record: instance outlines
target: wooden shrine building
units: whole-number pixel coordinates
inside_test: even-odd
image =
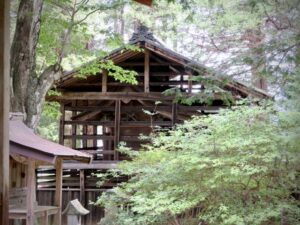
[[[23,123],[23,115],[17,115],[15,114],[11,116],[9,123],[10,151],[10,178],[9,187],[10,191],[9,200],[9,213],[10,225],[19,224],[34,225],[38,219],[42,225],[49,225],[50,220],[49,216],[54,215],[54,223],[57,225],[61,225],[62,203],[62,164],[64,160],[76,160],[84,163],[88,163],[91,161],[91,157],[87,154],[79,152],[69,148],[46,140],[39,137]],[[39,205],[36,201],[36,169],[42,165],[50,165],[55,168],[56,177],[55,178],[55,185],[56,189],[53,203],[46,205]],[[23,223],[14,223],[18,221]]]
[[[140,134],[149,135],[157,126],[167,129],[195,115],[217,113],[220,108],[228,106],[228,99],[224,100],[224,96],[231,96],[230,104],[234,104],[238,100],[249,97],[261,99],[270,97],[265,91],[248,86],[238,81],[230,80],[224,83],[212,70],[169,49],[159,42],[146,27],[140,26],[128,43],[141,49],[137,51],[131,48],[120,48],[103,58],[97,59],[96,63],[104,63],[110,60],[123,69],[137,71],[136,79],[138,83],[134,85],[117,81],[110,74],[115,71],[99,70],[95,75],[91,75],[84,79],[78,77],[82,68],[67,73],[54,85],[62,94],[58,96],[48,96],[48,100],[59,102],[61,106],[60,137],[60,143],[82,152],[93,154],[93,163],[88,165],[71,163],[63,165],[66,170],[77,169],[81,172],[73,172],[73,182],[66,180],[64,188],[66,192],[72,189],[81,196],[80,200],[91,212],[90,216],[94,214],[92,209],[87,206],[87,194],[91,198],[96,196],[87,192],[94,192],[99,195],[102,190],[110,188],[114,185],[114,181],[99,188],[96,184],[97,178],[93,177],[93,173],[101,172],[114,167],[117,162],[128,158],[116,151],[120,142],[126,142],[127,146],[137,150],[144,141],[139,138]],[[50,191],[53,186],[41,182],[39,187],[40,195],[43,196],[43,191]],[[96,224],[98,219],[90,218],[85,224]],[[205,79],[211,79],[215,87],[211,89]],[[180,98],[190,100],[190,105],[183,104]],[[164,92],[169,92],[168,96]]]

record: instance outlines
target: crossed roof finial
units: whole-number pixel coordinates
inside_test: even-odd
[[[159,43],[159,41],[155,38],[153,34],[148,27],[142,24],[139,24],[136,30],[133,34],[129,41],[129,43],[143,42],[147,40],[148,40]]]

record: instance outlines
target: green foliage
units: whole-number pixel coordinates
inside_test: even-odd
[[[137,72],[130,70],[126,70],[121,67],[114,64],[112,60],[98,61],[96,60],[91,63],[88,64],[80,69],[79,74],[77,74],[77,77],[81,78],[85,78],[90,75],[97,75],[95,74],[100,73],[104,70],[108,70],[108,75],[113,77],[116,81],[121,81],[119,82],[124,83],[137,84],[136,75],[137,77]]]
[[[296,224],[300,214],[296,201],[291,194],[297,191],[297,170],[299,170],[299,145],[294,150],[289,147],[292,143],[286,137],[294,132],[293,128],[286,129],[286,122],[280,119],[277,112],[270,106],[238,106],[227,110],[223,110],[217,115],[212,115],[205,117],[196,117],[168,132],[160,132],[152,134],[151,143],[144,146],[142,150],[135,154],[131,154],[132,161],[121,163],[118,167],[118,173],[130,177],[129,181],[122,184],[115,188],[112,193],[103,194],[97,203],[106,207],[109,223],[105,219],[99,224],[132,225],[153,225],[174,223],[175,219],[180,224],[198,224],[203,220],[212,225],[248,225],[279,224],[283,211],[287,213],[287,217],[291,224]],[[189,211],[198,208],[196,217],[191,217]]]
[[[61,115],[59,110],[60,106],[59,103],[55,102],[46,102],[43,107],[43,109],[39,125],[37,128],[37,131],[40,136],[49,140],[51,140],[55,142],[58,142],[59,132],[59,120]]]

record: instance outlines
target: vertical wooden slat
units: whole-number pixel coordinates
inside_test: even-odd
[[[182,73],[181,75],[180,73],[180,85],[181,91],[183,88],[184,78]]]
[[[42,218],[42,225],[49,225],[49,218],[48,211],[46,211],[45,210],[44,215]]]
[[[188,92],[189,94],[192,93],[192,75],[189,75],[188,78]]]
[[[97,125],[94,125],[93,128],[93,134],[96,135],[97,135]],[[97,139],[93,139],[93,147],[96,148],[97,148]]]
[[[84,170],[80,170],[80,201],[83,206],[85,203],[85,175]]]
[[[63,160],[59,158],[57,158],[56,161],[56,166],[55,164],[56,170],[56,183],[55,200],[55,205],[59,207],[58,213],[55,215],[54,222],[55,225],[61,225],[61,221],[62,205],[62,185],[63,179],[62,181],[63,173],[63,168],[62,166]]]
[[[59,143],[62,145],[64,145],[64,141],[65,129],[65,107],[64,103],[61,103],[60,108],[61,115],[60,124],[59,133],[60,131],[59,136]]]
[[[76,149],[76,138],[73,136],[76,135],[76,131],[77,127],[75,124],[72,124],[72,136],[73,134],[72,141],[72,148],[75,149]],[[73,110],[72,111],[72,117],[75,116],[76,116],[77,112]],[[73,101],[72,104],[73,107],[77,106],[76,105],[76,101]]]
[[[10,24],[9,17],[10,7],[9,0],[0,1],[0,224],[8,224],[8,199],[9,177],[9,140],[8,121],[9,99],[9,62],[9,34],[10,34],[9,30]]]
[[[83,139],[82,142],[82,146],[85,150],[87,147],[87,139]],[[87,133],[87,129],[88,131],[87,126],[88,125],[83,125],[83,132],[82,130],[83,135],[86,135]]]
[[[144,92],[150,92],[150,85],[149,87],[150,79],[150,54],[148,50],[146,48],[144,52],[145,53],[144,64]]]
[[[115,128],[114,141],[115,152],[114,155],[114,160],[119,160],[119,154],[116,150],[119,144],[120,138],[120,127],[121,111],[121,102],[120,100],[116,100],[115,105],[115,123],[114,130]]]
[[[36,188],[35,179],[35,161],[32,159],[28,159],[27,172],[26,170],[27,193],[27,197],[26,202],[27,208],[26,225],[34,225],[35,218],[34,217],[34,206],[36,199],[35,192]]]
[[[102,91],[103,93],[107,92],[107,84],[108,74],[107,70],[103,70],[102,75]]]

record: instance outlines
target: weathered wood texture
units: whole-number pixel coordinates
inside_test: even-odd
[[[9,4],[10,0],[2,0],[0,3],[0,224],[4,225],[8,224],[8,204],[9,172],[9,160],[8,133],[9,135],[8,127],[9,93],[9,34],[9,25],[10,27],[9,16],[10,9]]]
[[[122,181],[122,179],[115,179],[105,183],[101,188],[96,187],[96,183],[100,180],[94,174],[99,173],[103,173],[107,170],[102,170],[102,172],[95,170],[85,170],[84,173],[75,169],[73,170],[64,170],[62,178],[63,190],[62,201],[62,209],[65,209],[69,201],[76,199],[80,199],[84,195],[84,198],[81,201],[82,205],[86,208],[92,212],[88,215],[83,217],[82,224],[87,225],[96,225],[104,214],[104,211],[100,207],[89,204],[90,201],[96,201],[97,197],[104,191],[111,189],[116,183]],[[55,181],[56,177],[54,168],[49,170],[43,170],[38,173],[38,180],[37,197],[39,205],[53,205],[55,201]],[[62,220],[62,224],[65,224],[66,219],[63,215]],[[84,194],[82,193],[84,190]]]
[[[26,225],[34,225],[35,218],[34,211],[34,207],[36,196],[35,197],[36,192],[35,187],[36,186],[35,179],[35,161],[31,159],[28,160],[27,170],[26,174],[27,176],[26,181],[27,179],[27,188],[28,186],[27,193],[26,208],[27,210]]]
[[[150,81],[150,52],[147,50],[145,50],[144,55],[145,53],[144,60],[144,65],[143,63],[144,69],[144,92],[148,93],[149,91],[150,93],[150,83],[149,85]]]
[[[63,170],[62,166],[63,160],[58,158],[56,161],[56,173],[55,190],[56,188],[55,197],[55,202],[54,202],[57,207],[59,207],[59,211],[58,212],[55,216],[54,223],[57,225],[61,225],[62,201],[62,182]]]

